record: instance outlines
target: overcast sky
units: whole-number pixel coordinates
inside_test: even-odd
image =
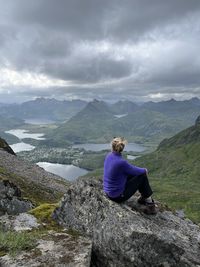
[[[172,98],[179,99],[187,99],[195,96],[200,97],[200,0],[192,0],[79,0],[0,0],[0,102],[20,102],[39,97],[54,97],[58,99],[74,99],[78,98],[89,100],[96,98],[107,100],[128,99],[135,101],[145,101],[149,100],[158,101]]]

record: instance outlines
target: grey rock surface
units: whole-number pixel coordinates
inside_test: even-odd
[[[157,215],[146,215],[138,211],[135,198],[130,199],[130,201],[122,204],[118,204],[108,199],[104,194],[102,190],[102,180],[97,181],[93,178],[86,179],[80,178],[67,191],[61,203],[60,207],[55,210],[54,217],[60,224],[68,227],[72,227],[88,235],[93,241],[92,266],[111,267],[116,267],[120,266],[127,267],[167,267],[189,267],[200,266],[200,228],[189,220],[180,218],[169,211],[159,211]]]
[[[24,231],[31,230],[35,228],[37,228],[41,225],[37,222],[37,220],[33,215],[26,213],[22,213],[18,215],[7,215],[0,216],[0,227],[6,231],[10,230],[13,231]]]
[[[18,188],[12,183],[7,180],[3,180],[1,181],[0,182],[0,216],[6,214],[12,214],[12,215],[21,213],[31,209],[33,206],[31,202],[22,198],[21,197],[21,192],[19,188]]]
[[[73,237],[73,236],[63,232],[58,233],[51,231],[45,236],[38,240],[37,247],[30,251],[26,251],[19,254],[14,257],[10,257],[8,254],[0,258],[0,266],[3,267],[28,267],[26,266],[35,267],[89,267],[90,265],[92,244],[89,239],[81,236],[77,237]]]

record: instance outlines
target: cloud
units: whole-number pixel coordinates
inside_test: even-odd
[[[18,92],[26,97],[40,94],[59,97],[63,96],[89,98],[97,96],[101,98],[126,98],[155,99],[173,96],[180,97],[193,95],[200,96],[200,57],[199,53],[200,39],[200,1],[192,0],[173,0],[166,1],[152,0],[150,6],[148,0],[126,0],[122,1],[116,0],[67,0],[51,0],[29,1],[24,0],[6,1],[0,0],[1,7],[0,14],[0,46],[1,50],[0,61],[0,90],[1,98],[5,97],[7,91],[16,96]],[[55,94],[51,91],[55,88]]]

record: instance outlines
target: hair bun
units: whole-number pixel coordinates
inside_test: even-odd
[[[123,151],[124,148],[127,143],[127,141],[122,137],[114,137],[114,139],[113,139],[111,144],[112,146],[112,150],[116,152],[120,152],[119,153]]]

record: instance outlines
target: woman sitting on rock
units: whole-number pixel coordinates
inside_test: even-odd
[[[149,184],[147,173],[147,169],[138,167],[128,163],[125,159],[122,158],[122,152],[127,142],[124,138],[119,137],[112,139],[112,150],[106,157],[104,163],[104,178],[103,183],[104,191],[108,197],[110,199],[114,201],[119,203],[125,201],[131,197],[138,189],[141,195],[139,199],[138,198],[138,203],[145,206],[144,212],[148,214],[156,214],[156,209],[155,204],[151,196],[153,192]]]

